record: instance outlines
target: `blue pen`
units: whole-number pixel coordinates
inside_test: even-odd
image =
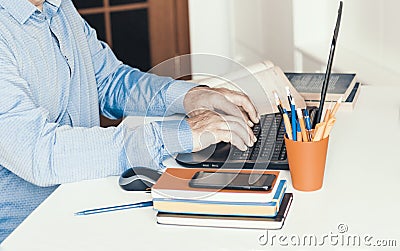
[[[296,120],[296,124],[297,132],[296,131],[297,135],[297,139],[298,141],[302,141],[301,128],[298,120]]]
[[[295,105],[292,99],[291,110],[291,114],[292,126],[293,140],[296,141],[297,139],[297,123],[296,114]]]
[[[285,86],[286,90],[288,99],[291,109],[291,116],[292,134],[293,140],[296,141],[297,139],[297,127],[296,129],[297,121],[296,116],[295,103],[293,98],[290,92],[290,91],[289,87]]]
[[[131,204],[130,204],[115,206],[101,208],[93,209],[82,211],[75,213],[76,216],[86,215],[95,214],[101,213],[114,211],[121,210],[136,208],[140,208],[153,206],[153,202],[151,201],[144,201],[146,202],[142,202]]]
[[[304,112],[304,117],[307,133],[309,140],[310,141],[312,140],[311,129],[312,128],[310,119],[309,114],[307,109],[305,109]]]

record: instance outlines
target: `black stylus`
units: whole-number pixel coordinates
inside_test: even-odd
[[[313,126],[311,127],[315,128],[316,124],[320,122],[321,120],[324,104],[328,87],[330,77],[331,73],[331,69],[333,64],[333,59],[335,51],[338,34],[340,25],[341,17],[342,13],[343,3],[341,0],[339,6],[337,19],[335,28],[332,40],[328,62],[324,80],[321,92],[321,96],[318,110],[316,116],[313,121]]]

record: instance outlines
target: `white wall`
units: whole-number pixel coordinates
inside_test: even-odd
[[[275,64],[280,66],[285,70],[289,70],[293,69],[293,52],[294,48],[292,16],[292,0],[282,0],[278,1],[274,0],[233,0],[233,28],[234,39],[232,42],[234,47],[235,59],[247,65],[264,60],[270,60]]]
[[[191,49],[191,53],[195,54],[200,53],[214,54],[220,56],[231,58],[233,57],[232,28],[231,1],[229,0],[189,0],[190,37]],[[192,72],[201,72],[201,66],[197,61],[192,61]]]
[[[191,53],[210,53],[230,58],[242,64],[247,65],[266,60],[270,60],[288,70],[293,69],[293,55],[294,45],[292,23],[292,5],[291,0],[250,0],[189,0],[189,5],[191,44]],[[192,69],[195,71],[200,68],[198,63],[192,61]]]
[[[400,72],[399,62],[400,52],[400,17],[399,13],[400,5],[400,1],[396,0],[384,0],[379,1],[367,0],[352,0],[350,1],[345,1],[345,10],[344,23],[346,26],[343,30],[342,37],[344,46],[358,54],[363,55],[372,61],[395,71]]]
[[[400,16],[397,11],[400,7],[400,1],[396,0],[344,0],[342,20],[337,45],[334,67],[337,71],[347,71],[356,72],[362,82],[369,84],[400,84],[400,28]],[[293,0],[293,10],[295,37],[295,47],[299,53],[301,62],[297,64],[298,70],[324,70],[329,51],[329,44],[333,33],[339,0]],[[317,13],[312,15],[309,13]]]
[[[324,71],[329,51],[329,46],[336,20],[339,0],[189,0],[190,8],[191,48],[193,53],[206,52],[233,58],[246,65],[263,60],[268,59],[287,71],[293,70],[306,71]],[[397,12],[400,8],[400,0],[344,0],[342,21],[334,63],[334,71],[357,72],[361,81],[370,84],[400,84],[400,16]]]

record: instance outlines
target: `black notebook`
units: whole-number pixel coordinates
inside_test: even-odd
[[[285,73],[290,82],[303,97],[306,101],[309,100],[320,100],[320,96],[323,83],[325,75],[324,73]],[[348,98],[356,83],[356,73],[331,73],[325,101],[336,101],[342,96],[344,101]]]
[[[286,193],[283,198],[281,205],[277,214],[275,217],[255,217],[210,215],[190,214],[162,213],[161,212],[157,213],[157,222],[160,224],[194,226],[212,227],[235,228],[260,229],[281,229],[283,226],[292,202],[293,198],[293,193]]]

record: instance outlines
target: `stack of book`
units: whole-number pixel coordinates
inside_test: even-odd
[[[258,229],[280,229],[283,225],[285,219],[291,204],[293,196],[290,192],[285,194],[286,188],[286,180],[282,179],[279,171],[266,171],[242,170],[239,172],[273,174],[277,177],[272,184],[272,188],[267,191],[243,190],[192,187],[189,183],[192,178],[197,172],[207,170],[207,172],[230,172],[225,170],[221,170],[194,168],[168,168],[152,188],[151,192],[153,199],[153,206],[157,211],[157,223],[163,224],[198,226],[221,227],[249,228]]]
[[[325,101],[325,106],[329,107],[330,104],[334,104],[341,96],[343,100],[341,104],[341,110],[353,110],[357,101],[360,91],[360,83],[356,81],[356,73],[332,73],[330,77],[327,93]],[[324,73],[284,73],[294,87],[303,97],[307,106],[319,106],[320,95],[325,75]]]

